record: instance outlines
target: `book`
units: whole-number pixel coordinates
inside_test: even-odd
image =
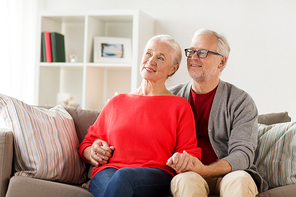
[[[51,43],[51,39],[50,32],[44,32],[45,44],[46,54],[46,58],[47,62],[52,62],[52,58]]]
[[[46,62],[46,54],[45,41],[45,37],[44,32],[42,32],[41,37],[41,62]]]
[[[50,34],[51,38],[51,42],[52,58],[52,62],[65,62],[65,46],[64,35],[61,34],[56,32],[51,32]]]

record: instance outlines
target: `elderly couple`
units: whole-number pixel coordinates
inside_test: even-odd
[[[140,67],[141,75],[143,79],[140,87],[130,94],[121,94],[114,97],[108,102],[93,125],[89,128],[88,133],[79,148],[79,152],[84,160],[94,166],[89,191],[95,196],[105,197],[160,196],[179,196],[183,197],[217,195],[229,197],[254,197],[260,192],[267,190],[267,185],[258,172],[253,163],[257,141],[257,109],[253,100],[247,93],[231,84],[222,81],[219,77],[226,64],[230,50],[227,40],[221,35],[211,30],[201,29],[194,34],[190,47],[185,49],[185,55],[187,59],[187,68],[192,81],[167,89],[165,85],[166,79],[178,70],[182,56],[179,44],[171,37],[167,35],[159,35],[150,39],[146,45]]]

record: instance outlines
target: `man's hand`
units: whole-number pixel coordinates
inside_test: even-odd
[[[204,178],[217,177],[223,176],[228,173],[231,172],[231,166],[226,160],[222,159],[209,165],[204,165],[198,158],[194,157],[186,152],[187,151],[183,151],[183,153],[175,153],[172,157],[168,159],[167,164],[169,166],[175,170],[176,171],[180,173],[188,171],[196,172]]]
[[[184,153],[174,153],[174,155],[168,159],[167,164],[169,166],[175,170],[176,171],[180,173],[188,171],[196,171],[198,174],[199,172],[197,171],[202,171],[202,167],[204,166],[198,158],[192,156],[185,151],[182,152]]]
[[[97,167],[98,167],[99,164],[106,164],[112,155],[112,154],[115,149],[113,146],[108,146],[110,145],[106,142],[100,139],[96,139],[91,146],[88,147],[84,150],[83,155],[88,161],[91,164]]]

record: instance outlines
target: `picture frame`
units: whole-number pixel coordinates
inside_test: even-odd
[[[131,62],[131,39],[129,38],[109,37],[95,37],[94,40],[94,62],[97,63],[107,62],[118,63],[126,63]]]

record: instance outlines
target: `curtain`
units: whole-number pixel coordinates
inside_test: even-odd
[[[0,93],[15,97],[29,103],[34,103],[35,97],[35,92],[36,58],[36,43],[38,0],[1,0],[0,5],[0,12],[1,14],[0,18],[1,22],[0,41],[0,77]]]
[[[1,26],[0,35],[0,93],[3,94],[14,97],[30,104],[35,104],[35,95],[36,75],[36,42],[37,22],[38,0],[0,0],[0,22]],[[3,126],[0,119],[0,128]]]

